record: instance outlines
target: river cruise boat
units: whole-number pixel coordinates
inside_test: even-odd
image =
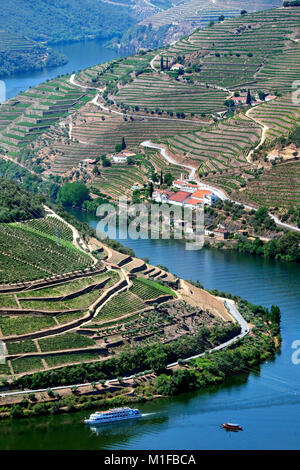
[[[89,418],[83,421],[87,424],[99,424],[106,423],[123,420],[135,418],[140,418],[142,415],[138,409],[132,409],[128,407],[123,407],[121,408],[117,408],[104,411],[98,411],[91,414]]]
[[[242,426],[238,425],[240,424],[228,423],[224,423],[226,424],[222,424],[222,427],[227,430],[238,431],[243,430]]]

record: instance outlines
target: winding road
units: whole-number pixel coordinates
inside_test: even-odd
[[[230,198],[221,190],[210,185],[202,183],[203,182],[195,180],[196,172],[196,168],[176,162],[167,152],[166,148],[159,144],[154,143],[149,140],[140,143],[141,146],[160,150],[161,155],[170,163],[178,166],[184,169],[190,170],[189,179],[195,181],[203,189],[207,189],[211,191],[224,201],[229,200],[237,204],[242,205],[247,209],[257,211],[257,208],[243,204]],[[93,99],[91,103],[106,111],[120,115],[125,115],[124,113],[106,108],[98,102],[99,96],[104,90],[100,88],[81,85],[75,81],[75,74],[72,74],[69,81],[72,85],[87,89],[94,89],[99,92]],[[279,227],[300,233],[300,228],[281,222],[275,215],[268,213],[270,217]],[[262,133],[260,143],[254,148],[257,149],[265,140],[268,127],[262,124],[249,115],[252,108],[244,114],[262,127]],[[158,120],[165,120],[174,121],[174,119],[168,118],[162,118],[150,116],[139,116],[144,118]],[[184,119],[185,122],[193,122],[199,124],[207,124],[207,122],[188,120]],[[247,161],[252,162],[250,160],[254,150],[251,150],[247,157]],[[126,116],[133,117],[137,118],[137,115],[126,114]],[[155,59],[157,56],[152,59],[151,64]],[[152,63],[151,67],[154,67]]]

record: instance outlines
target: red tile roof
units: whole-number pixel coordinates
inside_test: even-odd
[[[196,198],[203,199],[205,195],[208,196],[212,193],[210,192],[212,191],[203,189],[201,190],[197,190],[197,191],[193,193],[193,198]]]
[[[187,199],[189,200],[184,203],[187,204],[193,204],[195,205],[200,204],[202,203],[198,200],[193,198],[189,198],[191,199]]]
[[[189,192],[179,191],[178,192],[173,194],[173,195],[169,197],[169,201],[177,202],[181,202],[181,203],[185,201],[191,194]]]

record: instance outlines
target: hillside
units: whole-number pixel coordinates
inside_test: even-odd
[[[23,72],[35,70],[40,70],[46,67],[56,66],[61,65],[67,62],[67,58],[52,49],[37,42],[15,33],[10,33],[0,29],[0,77],[6,77],[19,72]]]
[[[252,0],[250,3],[243,0],[189,0],[181,2],[172,2],[169,8],[160,11],[147,17],[124,33],[119,44],[121,52],[133,53],[137,51],[141,48],[157,48],[171,43],[179,39],[184,35],[189,34],[197,28],[205,28],[211,21],[217,22],[219,17],[230,18],[239,15],[241,10],[245,9],[250,12],[268,9],[278,7],[282,4],[281,0]]]
[[[161,269],[147,264],[143,261],[113,250],[97,242],[97,250],[103,260],[91,265],[91,258],[71,245],[72,233],[66,224],[51,214],[46,217],[16,224],[0,224],[1,249],[0,296],[0,342],[5,352],[5,363],[0,365],[0,378],[12,378],[39,371],[48,371],[69,364],[92,362],[101,363],[113,355],[117,358],[127,350],[134,351],[137,345],[149,347],[153,344],[168,344],[172,347],[188,338],[184,354],[188,356],[194,351],[203,350],[239,333],[239,328],[221,300],[198,288],[190,285],[187,291],[183,282]],[[57,234],[58,225],[60,229],[60,240]],[[197,340],[200,333],[202,341]]]
[[[299,74],[300,62],[299,25],[300,9],[292,7],[241,15],[217,23],[183,38],[166,48],[119,59],[84,70],[73,76],[56,79],[27,91],[0,107],[0,144],[7,157],[18,161],[47,179],[55,175],[72,180],[81,180],[89,184],[99,192],[115,197],[122,194],[132,195],[132,185],[142,186],[156,173],[165,172],[177,177],[187,169],[169,163],[156,151],[139,147],[142,141],[150,140],[165,146],[170,158],[178,164],[195,168],[197,178],[216,187],[222,188],[228,195],[243,191],[250,202],[252,192],[244,190],[246,186],[256,179],[261,167],[268,172],[273,164],[268,156],[281,139],[287,139],[299,122],[300,106],[293,102],[290,91]],[[123,137],[128,149],[136,153],[136,161],[126,166],[103,166],[100,156],[113,152],[122,142]],[[248,89],[254,105],[234,105],[234,99],[246,99]],[[98,167],[94,171],[82,162],[86,159],[96,159]],[[286,206],[283,200],[276,206]],[[177,69],[171,70],[177,62]],[[269,94],[271,99],[263,100]]]
[[[0,176],[0,223],[5,222],[17,222],[23,220],[39,218],[44,215],[43,201],[43,197],[30,193],[11,181]]]
[[[109,38],[126,30],[134,21],[131,14],[131,9],[128,10],[126,2],[122,8],[118,3],[117,7],[109,3],[103,3],[97,0],[86,0],[82,2],[78,0],[41,0],[37,2],[33,0],[8,0],[2,7],[0,26],[12,33],[18,34],[22,34],[36,41],[41,41],[54,44],[64,41],[75,40],[91,37]],[[51,28],[49,28],[49,18],[51,18]]]

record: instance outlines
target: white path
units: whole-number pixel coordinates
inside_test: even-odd
[[[45,205],[44,204],[45,213],[46,211],[46,216],[51,216],[56,218],[69,227],[72,232],[73,236],[73,243],[77,249],[84,252],[84,253],[89,255],[93,260],[95,265],[98,261],[91,253],[88,247],[82,238],[78,230],[64,219],[57,214],[52,209]]]
[[[178,163],[168,155],[166,148],[162,145],[156,144],[150,141],[145,141],[140,144],[144,147],[154,148],[160,150],[161,155],[170,163],[181,167],[190,171],[189,178],[191,180],[195,180],[196,170],[194,167]],[[95,89],[99,92],[92,101],[93,104],[108,112],[111,112],[120,115],[124,115],[123,113],[105,108],[102,104],[98,103],[99,94],[103,92],[103,89],[80,85],[75,80],[75,73],[70,78],[70,83],[76,86],[87,89]],[[242,203],[232,200],[221,190],[209,185],[196,180],[197,184],[202,188],[211,190],[213,192],[223,201],[227,199],[238,204]],[[269,215],[277,225],[283,228],[300,233],[300,228],[282,222],[275,216],[269,212]],[[268,127],[260,123],[247,114],[253,109],[251,109],[246,112],[247,116],[259,124],[263,129],[260,142],[256,148],[258,148],[265,140]],[[140,116],[149,119],[174,121],[174,119],[148,116]],[[207,124],[207,122],[188,120],[184,119],[185,122],[192,122],[200,124]],[[256,211],[258,209],[248,205],[244,205],[247,209]],[[253,150],[248,153],[247,160],[251,157]],[[138,117],[135,115],[125,114],[128,116]]]
[[[150,141],[145,141],[140,144],[144,147],[159,149],[161,154],[168,162],[186,169],[190,169],[189,179],[194,181],[203,189],[207,189],[211,191],[219,197],[222,201],[229,200],[237,204],[242,205],[247,209],[257,211],[257,208],[247,205],[241,203],[237,201],[230,199],[224,192],[219,189],[207,184],[205,184],[195,178],[196,169],[190,166],[178,163],[168,155],[165,147],[159,144],[153,143]],[[281,222],[276,216],[269,212],[268,214],[272,220],[280,227],[293,231],[300,233],[300,228],[296,227],[292,225]]]

